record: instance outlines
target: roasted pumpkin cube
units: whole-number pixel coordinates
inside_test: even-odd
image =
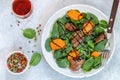
[[[83,31],[86,35],[90,35],[91,34],[93,30],[94,24],[92,21],[89,20],[85,22],[83,26]]]

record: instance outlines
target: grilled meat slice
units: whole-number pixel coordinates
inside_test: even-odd
[[[71,64],[70,69],[73,71],[78,71],[80,68],[84,63],[84,59],[79,59],[81,60],[71,60],[70,63]]]
[[[96,37],[95,44],[96,44],[107,38],[107,34],[106,33],[102,33],[100,36],[99,35],[97,39]]]
[[[66,30],[71,31],[77,30],[76,29],[76,28],[72,23],[68,23],[68,21],[65,25]]]
[[[77,46],[84,41],[84,35],[82,31],[80,30],[78,31],[77,31],[73,34],[71,44],[72,42],[73,47],[75,48],[79,47]]]

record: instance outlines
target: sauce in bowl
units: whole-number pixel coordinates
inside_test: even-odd
[[[28,63],[28,61],[25,55],[19,51],[16,51],[12,53],[7,59],[7,67],[10,72],[15,73],[19,73],[23,72],[26,68]]]
[[[25,18],[29,17],[32,11],[32,5],[30,0],[14,0],[12,4],[12,9],[14,14],[17,16],[21,18]]]

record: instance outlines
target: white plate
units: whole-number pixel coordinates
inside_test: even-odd
[[[67,67],[66,69],[58,67],[58,66],[55,61],[53,57],[53,56],[52,52],[47,52],[45,48],[45,42],[48,37],[49,37],[50,33],[50,32],[52,29],[54,22],[59,18],[64,16],[68,10],[72,9],[76,9],[82,12],[90,12],[94,14],[98,17],[99,20],[103,19],[107,21],[108,21],[108,18],[103,14],[105,13],[103,13],[99,10],[91,6],[80,4],[75,4],[77,5],[72,5],[64,8],[56,12],[48,21],[42,33],[42,37],[41,44],[43,54],[48,64],[56,71],[64,75],[75,78],[82,78],[91,76],[99,72],[103,69],[105,65],[100,67],[101,68],[95,69],[92,70],[92,71],[85,73],[81,70],[77,71],[79,72],[74,72],[70,71]],[[110,43],[111,43],[110,45],[111,55],[107,63],[109,62],[114,52],[115,47],[114,38],[114,30],[110,39]]]

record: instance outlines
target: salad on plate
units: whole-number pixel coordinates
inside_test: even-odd
[[[64,16],[59,18],[55,21],[49,37],[47,39],[45,45],[45,47],[48,52],[52,51],[53,52],[53,56],[57,64],[60,68],[68,68],[72,71],[79,71],[80,67],[84,72],[89,72],[90,70],[99,68],[101,66],[102,62],[101,50],[102,51],[103,51],[107,42],[107,35],[106,30],[108,26],[108,25],[107,21],[103,20],[99,20],[96,15],[93,14],[88,12],[81,12],[78,10],[70,9],[72,10],[67,11],[67,12]]]

